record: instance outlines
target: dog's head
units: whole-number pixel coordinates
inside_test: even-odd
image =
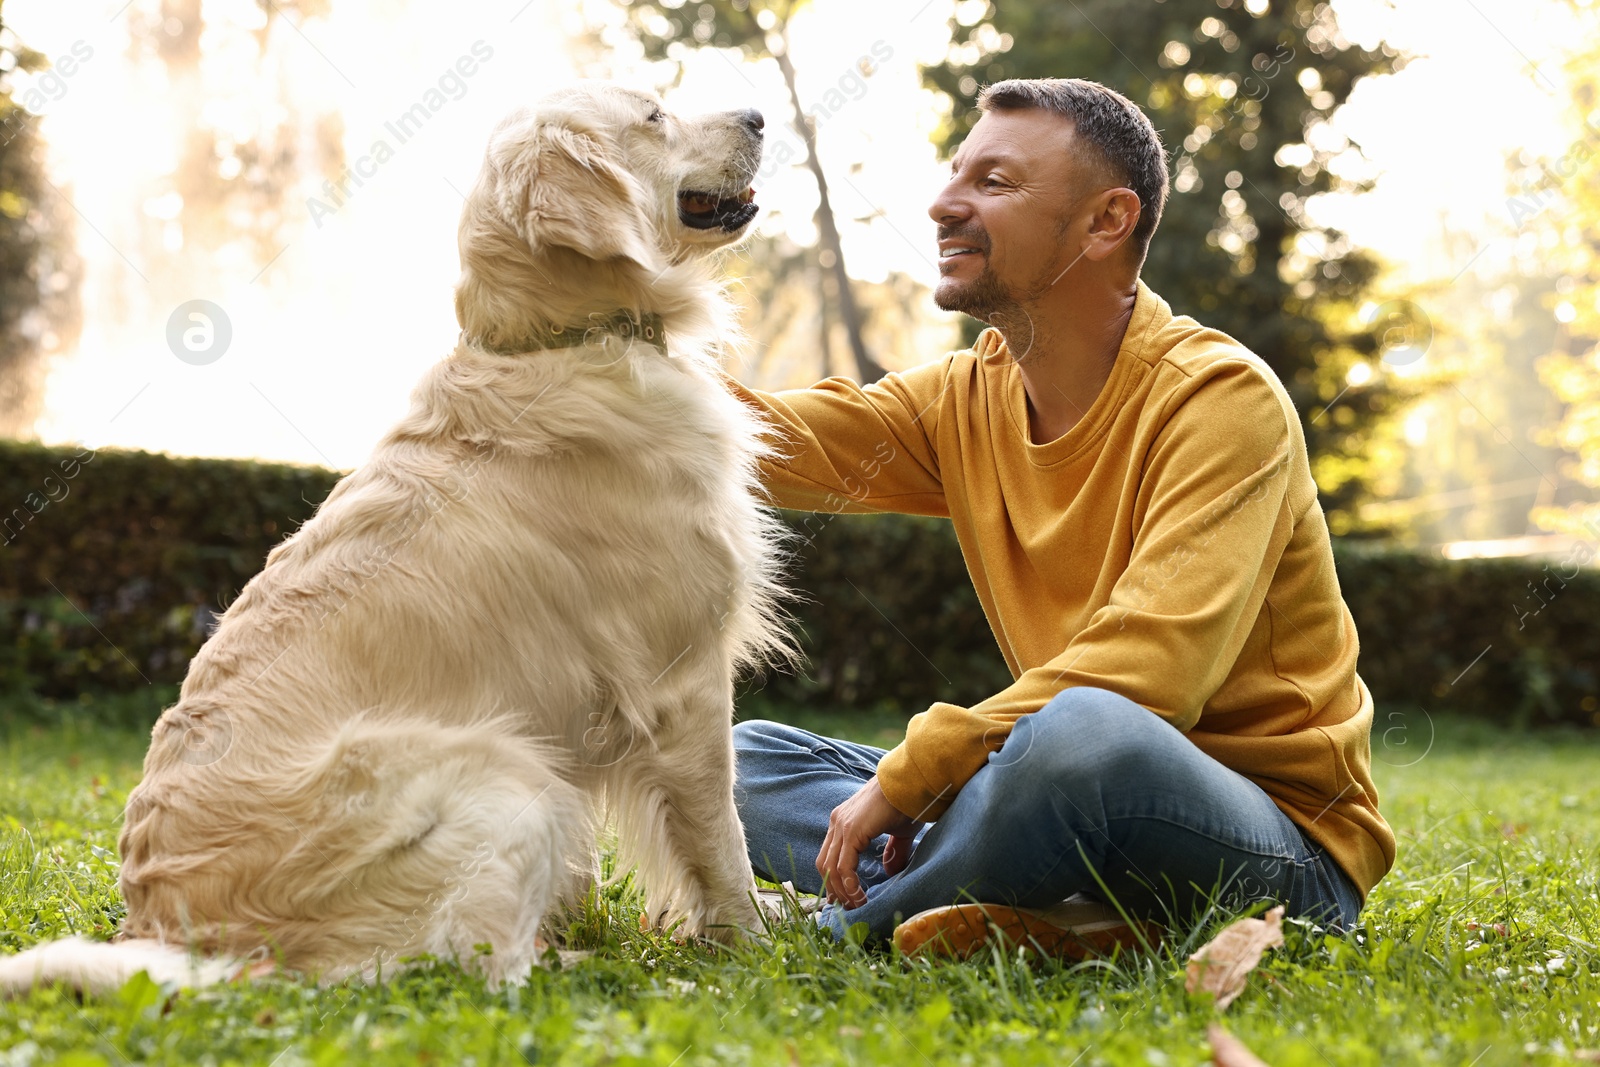
[[[692,256],[731,243],[744,234],[757,212],[750,184],[761,158],[762,118],[756,110],[726,111],[687,119],[669,114],[652,94],[591,82],[558,91],[533,106],[513,111],[493,132],[480,175],[464,209],[459,237],[464,276],[456,305],[464,329],[474,336],[474,304],[496,303],[488,288],[510,288],[525,301],[537,297],[564,304],[562,290],[579,276],[587,287],[636,291],[641,282]],[[476,271],[479,293],[466,293]]]

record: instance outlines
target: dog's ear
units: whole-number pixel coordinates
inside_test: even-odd
[[[635,179],[611,160],[599,140],[555,123],[541,123],[522,144],[511,173],[500,184],[501,211],[533,249],[548,245],[571,248],[594,260],[626,258],[649,270],[658,269],[660,256],[647,210],[645,194]]]

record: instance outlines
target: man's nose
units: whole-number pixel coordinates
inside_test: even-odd
[[[928,210],[929,216],[940,225],[961,221],[971,216],[970,206],[957,193],[952,182],[942,189]]]
[[[736,117],[751,133],[760,133],[764,127],[764,118],[759,110],[751,108],[735,112]]]

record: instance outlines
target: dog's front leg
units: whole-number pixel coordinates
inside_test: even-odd
[[[626,759],[613,768],[611,789],[618,802],[619,834],[626,859],[638,865],[645,890],[648,922],[686,936],[704,936],[727,942],[760,927],[754,904],[755,886],[735,802],[731,687],[724,673],[708,685],[675,687],[675,699],[656,710],[653,744],[635,744]]]

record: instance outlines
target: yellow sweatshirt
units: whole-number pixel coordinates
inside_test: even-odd
[[[911,720],[905,741],[881,759],[879,784],[896,809],[924,820],[937,818],[1021,716],[1036,711],[1065,687],[1095,686],[1119,693],[1170,721],[1201,750],[1259,785],[1290,818],[1332,855],[1364,895],[1392,867],[1395,845],[1370,776],[1371,697],[1356,671],[1358,639],[1340,590],[1299,420],[1275,373],[1232,338],[1173,313],[1143,282],[1109,379],[1092,407],[1067,434],[1042,446],[1031,443],[1023,382],[998,332],[986,331],[973,347],[867,385],[832,377],[808,389],[767,393],[731,386],[775,425],[786,459],[763,464],[763,482],[779,506],[812,511],[897,512],[951,518],[978,596],[1016,682],[970,708],[939,702]]]

